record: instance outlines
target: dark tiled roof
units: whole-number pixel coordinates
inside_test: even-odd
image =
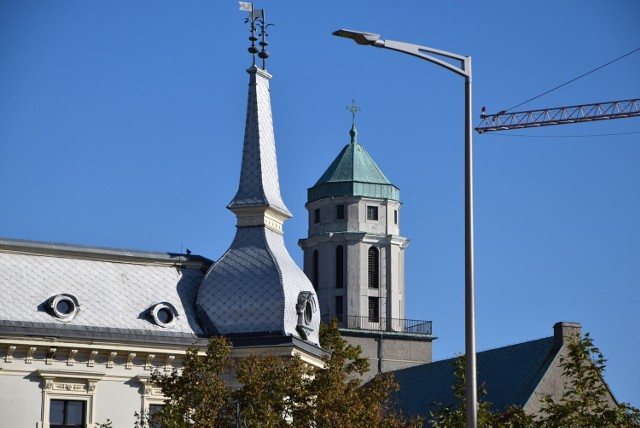
[[[488,394],[483,400],[490,402],[494,410],[500,411],[513,404],[523,407],[533,393],[552,362],[557,352],[553,345],[553,337],[540,339],[477,353],[478,384],[484,384]],[[420,414],[428,418],[430,411],[434,410],[433,403],[441,403],[444,407],[455,403],[452,388],[454,380],[454,358],[395,371],[395,378],[400,384],[400,390],[395,396],[398,406],[407,414]]]

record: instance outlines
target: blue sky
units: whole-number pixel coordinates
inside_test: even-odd
[[[229,247],[234,233],[234,215],[225,208],[237,189],[245,117],[249,35],[236,1],[5,1],[0,2],[0,233],[2,237],[171,252],[187,249],[215,260]],[[407,318],[434,321],[434,358],[446,358],[464,351],[463,79],[435,65],[396,53],[362,46],[331,36],[332,30],[347,28],[378,33],[384,38],[425,45],[473,57],[474,115],[485,105],[490,113],[506,109],[640,47],[639,1],[596,2],[572,1],[496,2],[337,1],[299,2],[282,0],[257,2],[272,23],[268,64],[283,198],[295,217],[285,224],[285,238],[291,255],[301,264],[297,240],[306,236],[305,190],[314,184],[349,139],[350,113],[344,109],[354,97],[362,110],[357,117],[359,140],[394,184],[402,190],[401,231],[412,240],[406,254]],[[617,398],[640,407],[637,329],[640,325],[640,167],[640,118],[479,135],[474,134],[477,319],[477,348],[482,350],[551,335],[555,321],[580,321],[609,360],[606,378]],[[640,51],[518,109],[533,109],[640,97]]]

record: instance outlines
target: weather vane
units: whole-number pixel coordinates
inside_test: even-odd
[[[361,111],[360,107],[356,106],[355,101],[355,99],[352,99],[352,104],[351,106],[347,106],[346,109],[350,111],[352,114],[352,126],[356,127],[355,126],[355,118],[356,112],[357,112]]]
[[[258,57],[262,59],[262,69],[266,69],[266,60],[269,56],[269,53],[265,50],[269,43],[265,40],[268,36],[267,29],[275,24],[267,24],[265,20],[265,14],[263,9],[253,9],[253,3],[244,2],[240,2],[240,10],[249,12],[249,17],[245,19],[245,23],[249,23],[251,35],[249,38],[251,45],[248,50],[252,55],[253,61],[252,65],[256,65],[255,55],[258,54]],[[256,47],[256,41],[260,40],[259,44],[261,48]],[[257,30],[259,32],[257,38],[256,35]]]

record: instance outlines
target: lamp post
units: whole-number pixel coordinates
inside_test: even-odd
[[[368,45],[392,50],[411,55],[438,65],[464,77],[465,81],[465,353],[466,401],[466,428],[475,428],[477,424],[477,389],[476,366],[475,331],[474,261],[473,226],[472,131],[471,113],[472,89],[471,57],[459,55],[423,46],[388,40],[380,40],[380,35],[371,33],[342,29],[331,33],[336,36],[349,38],[361,45]],[[460,65],[456,66],[433,55],[459,61]]]

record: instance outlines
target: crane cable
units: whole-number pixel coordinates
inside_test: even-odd
[[[551,89],[543,93],[529,99],[521,103],[507,109],[504,112],[508,111],[523,105],[531,101],[541,97],[549,93],[569,84],[582,78],[613,63],[630,55],[640,50],[640,47],[639,47],[611,61],[577,77]]]

